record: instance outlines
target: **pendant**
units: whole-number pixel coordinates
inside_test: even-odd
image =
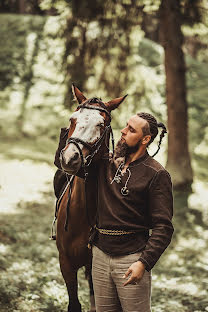
[[[121,189],[121,193],[123,196],[127,196],[129,192],[130,191],[126,188],[128,187],[124,187]]]

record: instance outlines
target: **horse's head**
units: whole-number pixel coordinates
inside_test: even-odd
[[[126,96],[114,99],[106,103],[102,102],[101,99],[95,98],[87,99],[78,88],[73,85],[72,88],[73,93],[79,104],[76,111],[70,116],[70,124],[68,130],[68,137],[65,148],[61,151],[60,160],[62,167],[68,174],[76,174],[82,166],[85,168],[91,161],[95,154],[99,151],[98,156],[105,144],[105,140],[108,139],[111,129],[110,123],[111,119],[110,113],[119,106]]]

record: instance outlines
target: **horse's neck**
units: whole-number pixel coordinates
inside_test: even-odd
[[[106,141],[106,143],[105,141],[97,154],[96,159],[95,157],[96,161],[102,160],[100,159],[109,157],[109,151],[110,153],[109,144],[109,139],[110,139],[109,137]]]
[[[72,188],[72,195],[75,201],[77,198],[82,204],[82,200],[84,205],[85,195],[85,183],[84,179],[81,178],[77,176],[75,176]]]
[[[86,226],[86,221],[85,200],[85,184],[84,179],[78,178],[80,177],[75,176],[71,190],[71,194],[69,210],[70,210],[69,215],[69,226],[74,233],[76,233],[78,229],[79,230],[80,230],[80,226],[84,226],[84,223]]]

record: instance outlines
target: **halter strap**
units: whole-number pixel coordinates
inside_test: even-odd
[[[66,140],[66,144],[73,143],[77,148],[79,152],[81,159],[82,166],[84,171],[84,176],[85,182],[86,182],[88,174],[87,169],[91,163],[93,158],[100,148],[103,141],[104,141],[107,131],[110,135],[112,140],[112,145],[113,151],[114,153],[114,141],[113,132],[112,128],[110,124],[111,120],[111,115],[104,103],[100,101],[99,101],[95,103],[99,103],[102,107],[93,106],[87,104],[91,102],[89,100],[88,102],[78,105],[77,109],[84,108],[98,110],[107,114],[109,118],[109,121],[105,128],[103,133],[99,139],[92,145],[78,138],[74,137],[69,138]],[[69,186],[68,201],[67,199],[66,213],[66,217],[64,227],[64,228],[66,232],[68,228],[69,210],[70,203],[71,197],[72,186],[74,179],[75,176],[73,175],[68,182],[68,183],[64,191],[64,193]],[[55,231],[54,230],[55,224],[57,217],[59,205],[60,204],[57,204],[54,221],[53,220],[51,238],[54,239],[56,235],[54,235]],[[79,143],[86,147],[91,153],[85,159],[82,150],[79,145]],[[87,209],[86,209],[88,220],[89,225],[91,224],[90,223]],[[64,134],[64,138],[67,133],[68,136],[68,130],[65,135]],[[61,197],[60,201],[57,202],[61,203],[60,202],[62,198],[62,194]]]
[[[78,105],[77,109],[83,108],[101,111],[101,112],[105,112],[108,116],[109,117],[109,121],[105,128],[104,132],[103,133],[99,139],[92,145],[86,142],[79,138],[75,137],[71,137],[66,140],[66,144],[68,145],[70,143],[74,144],[77,148],[79,152],[81,159],[82,166],[84,170],[85,181],[87,179],[88,173],[86,169],[91,163],[93,158],[100,148],[100,147],[102,143],[105,138],[106,133],[109,131],[112,141],[113,153],[114,151],[114,142],[113,131],[110,124],[111,120],[111,115],[109,111],[107,109],[106,105],[101,101],[95,102],[98,103],[103,107],[92,106],[87,104],[91,102],[90,101],[86,101],[85,103]],[[82,151],[79,145],[79,143],[83,145],[85,147],[90,151],[90,153],[84,160],[84,156]]]
[[[73,138],[68,138],[66,142],[66,144],[73,143],[77,146],[77,143],[80,143],[84,146],[89,150],[92,151],[93,147],[94,146],[92,146],[88,143],[84,141],[81,139],[74,137],[75,138],[71,137]]]

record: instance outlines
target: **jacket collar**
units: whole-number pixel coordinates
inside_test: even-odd
[[[148,152],[146,150],[145,154],[140,157],[134,161],[129,164],[129,167],[131,167],[139,164],[148,158],[149,156]]]

